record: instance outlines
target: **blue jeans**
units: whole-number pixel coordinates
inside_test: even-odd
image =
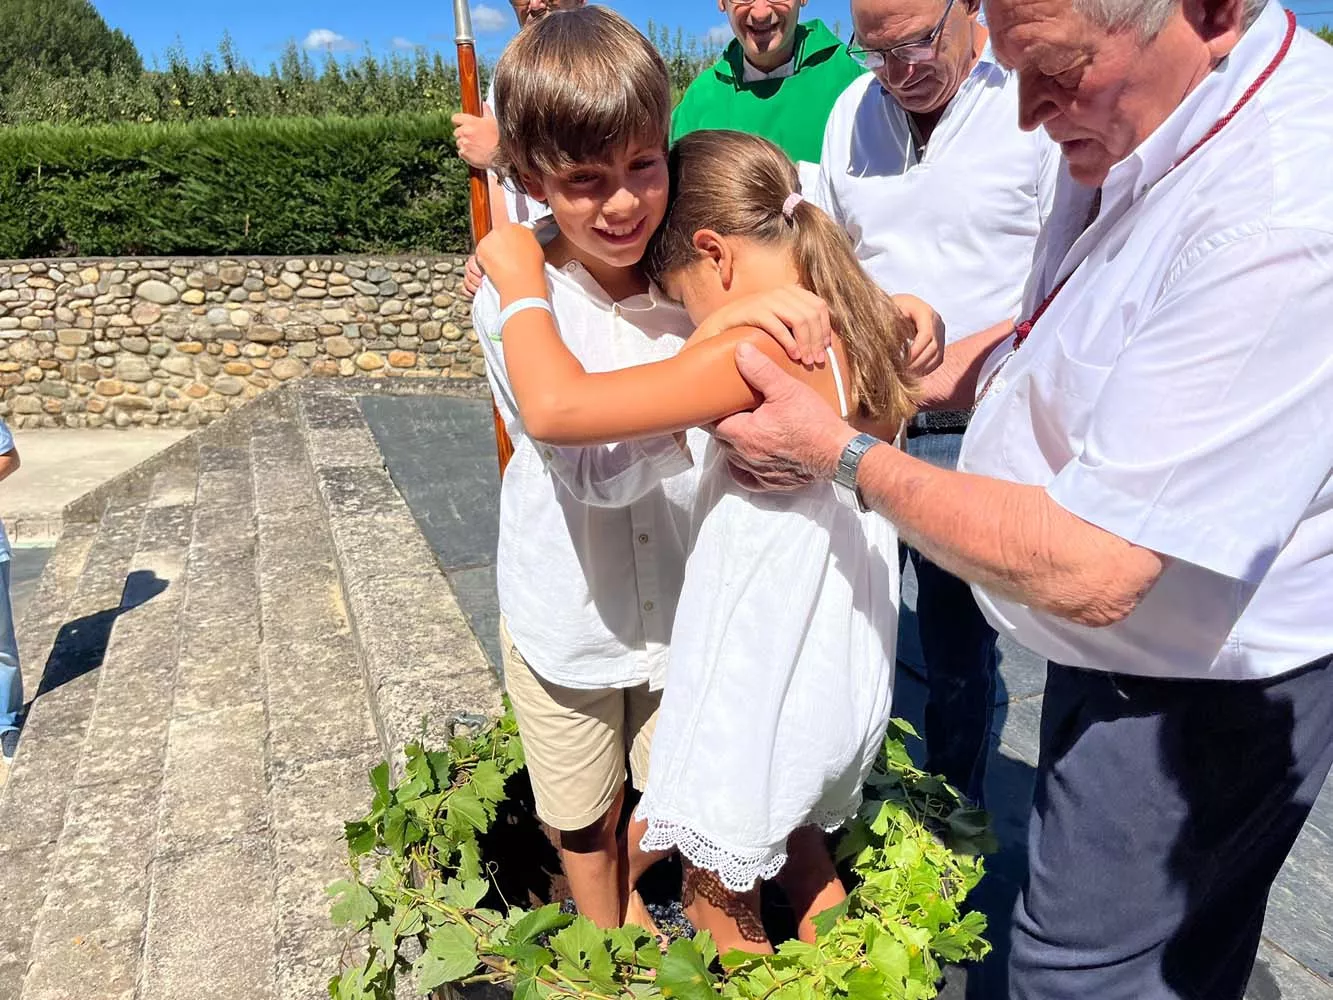
[[[0,561],[0,730],[16,727],[21,716],[23,705],[23,688],[12,611],[9,594],[11,561],[6,558]]]
[[[983,785],[994,713],[998,656],[996,648],[997,635],[978,608],[969,585],[930,562],[913,549],[908,549],[918,583],[916,614],[926,673],[927,694],[923,732],[927,755],[926,768],[942,775],[975,802],[983,802]],[[936,432],[907,439],[907,453],[939,467],[953,470],[957,463],[963,434]]]

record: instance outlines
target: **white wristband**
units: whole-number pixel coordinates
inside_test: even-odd
[[[517,313],[530,309],[542,309],[553,315],[552,307],[549,301],[543,298],[528,297],[516,300],[502,310],[497,320],[496,332],[491,338],[495,340],[501,340],[506,323]]]

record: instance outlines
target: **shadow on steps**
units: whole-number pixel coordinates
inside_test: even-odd
[[[149,570],[135,570],[127,576],[119,604],[66,623],[60,628],[41,676],[41,681],[33,701],[63,685],[99,668],[103,661],[115,621],[122,615],[145,604],[165,591],[170,584]]]

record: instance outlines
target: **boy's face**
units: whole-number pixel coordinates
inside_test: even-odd
[[[525,174],[521,177],[529,195],[548,204],[563,236],[585,261],[623,269],[640,263],[648,241],[664,218],[668,196],[668,176],[665,152],[658,141],[651,144],[633,142],[616,153],[608,162],[579,164],[555,174],[536,177]]]

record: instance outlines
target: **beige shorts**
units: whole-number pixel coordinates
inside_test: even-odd
[[[566,832],[587,828],[606,814],[625,782],[628,769],[635,788],[642,790],[646,781],[651,743],[661,692],[650,692],[646,684],[630,688],[576,689],[553,684],[536,675],[516,648],[503,617],[499,626],[505,685],[518,721],[538,815],[547,825]]]

